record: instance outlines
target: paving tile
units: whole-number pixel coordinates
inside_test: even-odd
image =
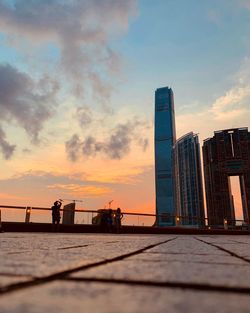
[[[20,255],[13,255],[9,257],[2,260],[0,268],[1,273],[10,273],[18,275],[21,274],[26,275],[30,275],[36,277],[41,277],[46,276],[62,271],[68,270],[72,268],[94,263],[99,261],[104,260],[104,258],[95,256],[81,251],[66,253],[68,252],[57,251],[53,251],[45,253],[40,251],[31,252]]]
[[[174,282],[216,285],[222,285],[238,287],[238,286],[250,288],[250,266],[243,266],[236,264],[219,265],[219,264],[185,263],[179,261],[173,262],[160,261],[156,262],[150,262],[131,258],[124,261],[121,261],[104,265],[91,269],[71,274],[71,277],[73,277],[115,279],[160,282]]]
[[[103,313],[139,313],[143,312],[148,313],[159,313],[163,312],[180,313],[212,313],[216,312],[225,313],[248,313],[250,312],[248,295],[185,290],[142,286],[134,286],[111,284],[97,283],[67,282],[61,281],[47,284],[5,295],[0,298],[1,313],[33,313],[54,312],[67,313],[72,312],[76,313],[80,312]]]
[[[61,313],[68,312],[115,313],[160,312],[197,313],[213,313],[218,311],[224,313],[250,313],[249,296],[238,293],[210,292],[184,289],[146,286],[147,282],[169,282],[192,284],[205,284],[213,286],[250,287],[250,264],[206,243],[200,242],[197,238],[222,247],[246,257],[250,257],[249,251],[250,238],[246,236],[215,236],[153,235],[73,234],[33,234],[21,233],[17,234],[5,233],[0,235],[0,286],[6,286],[27,281],[32,278],[22,275],[29,275],[43,277],[51,274],[123,255],[166,240],[175,239],[125,259],[71,274],[70,278],[116,279],[127,280],[127,284],[89,282],[79,281],[78,282],[62,280],[18,290],[0,296],[0,313],[36,313],[48,311],[53,312],[57,310]],[[138,286],[129,284],[129,281],[144,281],[145,285]],[[16,274],[22,276],[13,276],[8,274]]]
[[[237,243],[231,244],[233,243],[228,243],[222,244],[218,243],[217,245],[221,247],[242,257],[250,258],[250,246],[248,245]]]
[[[195,238],[211,243],[216,244],[239,244],[250,245],[250,240],[249,236],[226,236],[228,235],[222,236],[218,236],[214,235],[212,236],[195,236]]]
[[[142,236],[141,238],[131,236],[117,235],[108,235],[104,234],[100,235],[84,234],[66,234],[54,233],[50,234],[46,233],[41,234],[37,233],[25,233],[20,235],[10,236],[9,233],[5,233],[0,236],[1,244],[1,252],[18,252],[34,250],[52,250],[59,249],[65,247],[72,247],[78,245],[99,245],[104,243],[125,242],[129,241],[142,242],[150,241],[153,242],[161,241],[160,237],[158,238],[150,238],[146,236]]]
[[[21,276],[12,276],[4,275],[0,275],[0,286],[1,288],[6,287],[10,285],[24,282],[31,281],[32,279],[31,277]]]
[[[250,266],[250,264],[246,263],[245,261],[235,257],[228,255],[217,255],[213,254],[211,255],[207,254],[179,253],[155,253],[145,252],[138,255],[129,258],[129,260],[137,260],[149,262],[175,262],[177,261],[187,263],[220,264],[224,265],[231,264],[236,264],[244,266]],[[189,265],[184,265],[187,266]]]
[[[201,242],[195,239],[194,237],[190,236],[178,236],[176,240],[168,242],[159,246],[153,248],[147,251],[147,252],[152,253],[184,253],[188,254],[193,253],[191,254],[220,255],[226,255],[226,253],[216,248]]]
[[[203,240],[208,242],[221,243],[228,243],[232,242],[233,244],[233,240],[236,238],[239,238],[236,236],[220,235],[195,235],[194,238]]]
[[[216,235],[208,235],[210,236],[204,235],[198,235],[194,237],[201,239],[205,241],[216,243],[241,243],[250,244],[250,240],[249,236],[243,235],[220,235],[222,236]]]
[[[234,253],[242,257],[244,257],[250,260],[250,238],[240,238],[236,241],[235,237],[234,236],[232,240],[232,236],[227,238],[228,239],[227,242],[224,238],[223,242],[221,237],[215,238],[217,237],[211,238],[199,238],[201,239],[209,243],[210,243]]]
[[[0,273],[11,273],[17,275],[31,275],[35,277],[41,277],[53,274],[62,271],[77,267],[91,264],[115,257],[141,249],[149,245],[158,243],[173,237],[171,236],[135,236],[113,235],[57,234],[21,234],[19,239],[18,235],[13,236],[6,233],[0,236],[1,243],[0,258],[1,258]]]

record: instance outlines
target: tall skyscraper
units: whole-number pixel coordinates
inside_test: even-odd
[[[229,224],[234,224],[235,217],[234,204],[234,200],[231,189],[230,176],[238,176],[238,179],[240,187],[240,195],[237,196],[241,198],[243,217],[245,222],[249,223],[250,213],[250,132],[248,132],[248,128],[236,128],[213,132],[215,136],[204,141],[203,150],[204,175],[205,181],[207,205],[208,221],[211,226],[223,226],[225,218]]]
[[[155,96],[155,175],[156,197],[156,212],[157,216],[160,215],[157,219],[157,226],[173,226],[176,220],[171,216],[175,215],[175,211],[174,198],[175,194],[174,177],[174,164],[173,149],[176,139],[175,121],[174,98],[172,89],[167,87],[156,89]]]
[[[202,183],[201,163],[200,152],[200,147],[198,137],[198,135],[191,132],[177,140],[174,151],[176,166],[175,164],[176,174],[175,176],[176,180],[176,214],[180,217],[179,222],[180,225],[200,226],[204,226],[204,201]]]

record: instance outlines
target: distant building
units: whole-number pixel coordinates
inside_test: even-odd
[[[200,227],[204,225],[204,201],[202,183],[201,163],[200,152],[200,147],[198,137],[198,135],[191,132],[177,140],[175,147],[176,190],[176,214],[179,220],[178,225],[185,225],[196,226]]]
[[[172,88],[164,87],[156,90],[155,95],[155,175],[156,197],[156,214],[162,216],[157,219],[157,226],[173,226],[175,220],[173,216],[175,213],[174,197],[175,193],[174,180],[174,167],[173,148],[176,138],[175,122],[174,99]]]
[[[67,224],[72,225],[74,224],[75,212],[75,206],[76,206],[75,202],[73,202],[68,204],[63,207],[63,215],[62,224]]]
[[[239,176],[240,187],[241,191],[242,205],[244,219],[248,224],[250,215],[250,132],[248,132],[248,128],[237,128],[233,129],[223,130],[214,132],[214,137],[204,141],[203,150],[204,173],[206,193],[208,220],[210,225],[215,226],[222,226],[225,218],[229,224],[234,224],[235,216],[233,198],[231,191],[230,180],[230,176]]]

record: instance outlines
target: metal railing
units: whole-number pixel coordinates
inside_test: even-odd
[[[243,220],[230,220],[224,219],[223,225],[209,225],[208,218],[201,219],[197,217],[181,216],[166,214],[155,215],[157,214],[131,212],[122,212],[123,214],[122,225],[141,226],[157,226],[159,221],[162,226],[169,226],[197,228],[206,228],[208,229],[213,228],[236,229],[250,229],[249,224]],[[36,223],[51,223],[51,212],[52,212],[51,208],[42,207],[18,206],[0,205],[0,222],[13,222]],[[75,224],[92,224],[93,217],[100,213],[100,210],[95,210],[75,209]],[[61,209],[60,211],[62,212],[67,209]]]
[[[51,208],[41,207],[22,206],[18,206],[0,205],[0,209],[2,212],[2,221],[33,223],[31,222],[42,223],[51,223],[52,217],[52,212]],[[147,226],[151,226],[155,223],[156,215],[154,214],[139,213],[129,212],[123,212],[123,216],[122,223],[124,225]],[[75,224],[92,224],[92,218],[101,212],[99,210],[95,210],[75,209]],[[60,209],[61,213],[66,209]]]

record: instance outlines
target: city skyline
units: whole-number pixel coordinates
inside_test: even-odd
[[[154,177],[154,153],[153,124],[154,106],[153,91],[158,87],[167,85],[173,88],[175,95],[177,138],[191,131],[199,134],[201,141],[212,136],[215,130],[237,127],[249,127],[250,75],[249,19],[250,13],[248,1],[206,1],[202,2],[168,1],[106,1],[105,4],[89,1],[73,2],[62,5],[61,1],[42,2],[10,1],[0,0],[0,7],[0,108],[1,112],[0,127],[0,189],[0,203],[39,206],[50,206],[55,198],[85,199],[83,207],[91,209],[102,208],[109,200],[114,199],[114,205],[130,211],[155,212]]]

